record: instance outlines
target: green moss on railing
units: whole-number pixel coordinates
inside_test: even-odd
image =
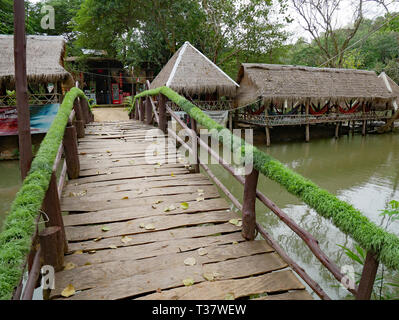
[[[399,239],[396,235],[387,232],[373,223],[358,210],[349,204],[338,199],[337,197],[322,189],[311,181],[294,172],[275,159],[251,145],[246,144],[243,140],[230,133],[232,143],[231,146],[232,151],[241,148],[243,156],[250,150],[253,149],[253,156],[254,168],[267,177],[283,186],[287,191],[296,196],[312,208],[319,214],[328,219],[345,234],[349,235],[365,249],[374,251],[379,253],[379,260],[388,267],[394,269],[399,269]],[[227,129],[216,122],[203,113],[200,109],[178,94],[169,88],[163,87],[154,89],[145,91],[135,96],[133,103],[139,98],[161,94],[166,96],[200,124],[210,130],[215,129],[219,131]]]
[[[6,218],[3,226],[3,230],[0,234],[0,299],[3,300],[12,298],[13,291],[18,284],[24,272],[23,267],[25,263],[27,256],[31,249],[32,241],[36,228],[35,222],[41,208],[50,180],[53,166],[58,150],[63,138],[66,125],[73,107],[74,100],[78,97],[87,99],[82,91],[76,88],[72,88],[66,95],[62,104],[48,132],[42,142],[39,150],[32,163],[30,171],[10,208],[10,212]]]

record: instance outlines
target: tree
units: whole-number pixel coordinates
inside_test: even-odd
[[[13,21],[13,1],[11,0],[0,0],[0,34],[13,34],[14,28]]]

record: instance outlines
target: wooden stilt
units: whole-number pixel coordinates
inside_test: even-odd
[[[229,130],[232,131],[233,131],[233,115],[231,111],[229,113]]]
[[[266,133],[266,143],[267,147],[270,147],[271,143],[270,130],[270,129],[267,125],[265,129]]]
[[[365,120],[363,120],[362,129],[362,135],[365,136],[367,132],[366,127],[367,129],[367,121]]]
[[[193,143],[192,148],[193,154],[193,158],[195,162],[193,165],[194,171],[196,173],[200,173],[200,167],[198,155],[198,149],[197,126],[197,122],[192,118],[190,118],[191,123],[191,127],[193,135],[192,139]]]
[[[145,122],[147,125],[151,125],[152,123],[153,112],[151,104],[150,99],[149,97],[146,98],[145,107]]]
[[[306,124],[305,141],[308,142],[310,141],[310,124],[308,123]],[[305,107],[305,111],[307,120],[308,120],[309,112],[309,104],[307,103]]]
[[[340,127],[341,123],[339,121],[336,125],[335,132],[335,138],[338,139],[340,135]]]
[[[160,130],[161,130],[165,133],[167,133],[167,124],[166,105],[166,98],[165,96],[161,94],[159,97],[158,102],[159,100],[158,104],[159,120],[160,121],[159,126]]]

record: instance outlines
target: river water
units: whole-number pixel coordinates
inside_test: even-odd
[[[378,225],[382,222],[381,211],[387,208],[388,203],[392,200],[399,200],[399,132],[394,134],[359,136],[343,136],[339,140],[331,139],[314,140],[310,143],[294,142],[274,143],[270,148],[266,148],[261,139],[261,143],[256,143],[258,147],[286,165],[335,195],[339,198],[350,203]],[[340,267],[347,265],[353,265],[356,271],[361,271],[360,267],[356,265],[346,256],[338,245],[344,245],[352,249],[353,243],[350,238],[342,233],[328,221],[320,216],[295,197],[291,195],[277,184],[260,175],[258,188],[282,209],[302,227],[310,232],[318,240],[323,251]],[[257,202],[257,219],[294,260],[310,274],[333,299],[345,299],[347,291],[336,286],[337,282],[306,247],[301,239],[297,236],[266,208],[261,204]],[[18,163],[14,161],[2,161],[0,165],[0,225],[20,185]],[[242,199],[243,189],[240,184],[218,165],[210,165],[212,170],[232,192],[238,199]],[[390,231],[399,235],[399,220],[390,225]]]
[[[269,149],[262,143],[256,143],[258,148],[269,154],[305,177],[310,179],[321,187],[357,208],[372,221],[378,225],[382,223],[381,210],[387,209],[388,203],[392,200],[399,200],[399,133],[395,134],[359,136],[345,136],[338,139],[326,139],[314,140],[309,143],[295,142],[274,143]],[[320,242],[321,249],[340,267],[352,264],[356,272],[361,272],[361,267],[352,262],[338,245],[343,245],[353,250],[353,242],[333,225],[291,194],[274,182],[261,175],[259,179],[258,189],[285,211],[296,223],[309,232]],[[295,234],[268,209],[258,201],[257,206],[257,219],[288,254],[295,261],[334,299],[344,299],[348,293],[345,289],[335,286],[339,284],[314,256],[299,237]],[[211,165],[212,170],[241,202],[244,188],[219,165]],[[399,220],[390,225],[389,230],[399,236]]]

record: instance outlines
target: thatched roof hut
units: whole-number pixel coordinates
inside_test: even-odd
[[[198,50],[188,42],[184,42],[186,43],[176,52],[157,76],[151,83],[151,88],[156,88],[162,86],[167,86],[179,93],[191,96],[194,95],[211,94],[216,93],[219,97],[223,96],[234,97],[237,89],[240,86],[226,74],[217,66]]]
[[[235,105],[240,106],[250,104],[261,99],[267,106],[271,103],[279,107],[285,104],[306,103],[323,104],[329,101],[334,104],[352,101],[365,102],[370,102],[375,106],[392,106],[392,101],[397,97],[396,88],[390,92],[387,87],[383,79],[377,76],[376,72],[370,71],[347,69],[315,68],[300,66],[260,64],[242,64],[239,72],[238,79],[240,87],[237,93]]]
[[[27,72],[28,82],[33,83],[62,82],[67,80],[72,81],[72,77],[63,67],[63,60],[65,52],[65,43],[63,38],[59,36],[27,36],[27,46],[26,50],[27,68]],[[0,35],[0,85],[4,83],[14,83],[14,40],[13,35]]]

